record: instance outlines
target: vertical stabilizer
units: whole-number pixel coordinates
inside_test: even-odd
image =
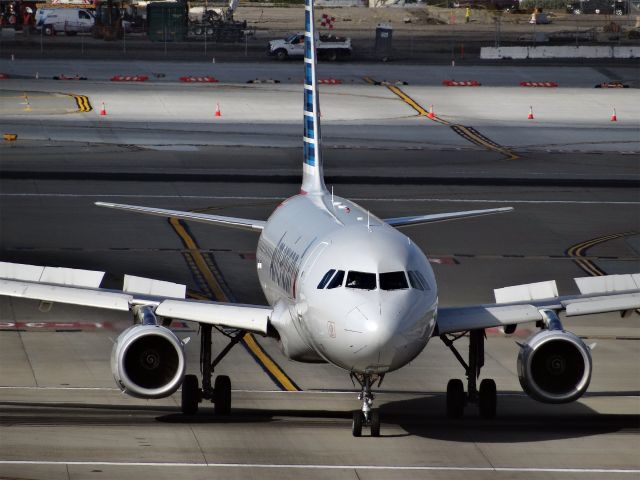
[[[321,150],[321,135],[320,122],[319,99],[317,87],[316,66],[315,29],[313,5],[313,0],[305,0],[305,39],[304,46],[305,50],[304,63],[305,72],[304,87],[304,127],[303,172],[302,191],[306,193],[320,193],[326,190],[324,183]]]

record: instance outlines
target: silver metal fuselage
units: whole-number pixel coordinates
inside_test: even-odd
[[[286,200],[271,215],[261,235],[257,251],[257,269],[260,283],[268,302],[275,308],[271,323],[278,332],[284,353],[290,358],[302,361],[326,361],[346,370],[361,373],[385,373],[405,366],[423,350],[434,330],[437,307],[437,290],[433,272],[425,255],[409,238],[351,201],[336,197],[326,191],[322,193],[296,195]],[[343,286],[339,288],[317,288],[323,277],[330,269],[374,273],[419,271],[428,284],[426,289],[409,288],[384,290],[379,287],[368,290]]]

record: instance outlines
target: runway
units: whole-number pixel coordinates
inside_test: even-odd
[[[0,477],[15,478],[311,478],[315,479],[462,478],[636,478],[640,473],[640,348],[637,318],[602,315],[564,321],[565,326],[594,344],[594,373],[588,394],[573,405],[542,405],[523,395],[516,373],[517,341],[535,329],[525,325],[511,338],[489,330],[484,376],[495,378],[500,392],[497,420],[483,421],[471,406],[462,420],[446,420],[443,391],[449,378],[463,378],[463,370],[440,340],[435,338],[412,364],[386,378],[375,401],[382,411],[382,438],[352,438],[349,412],[357,407],[356,391],[345,373],[326,365],[305,365],[285,360],[272,340],[257,338],[260,347],[301,390],[287,392],[251,348],[236,346],[216,372],[230,375],[234,386],[232,416],[219,418],[207,404],[196,417],[179,414],[179,394],[163,400],[145,401],[123,396],[115,388],[108,361],[113,338],[131,322],[130,316],[60,305],[48,310],[26,301],[0,299],[0,303]],[[101,200],[264,219],[285,198],[296,193],[300,154],[294,146],[248,145],[242,148],[207,144],[176,146],[175,124],[168,148],[132,143],[35,139],[2,146],[0,189],[0,260],[107,271],[107,285],[119,289],[124,273],[184,283],[192,292],[206,294],[206,287],[188,259],[200,254],[227,291],[239,302],[263,303],[255,272],[256,234],[193,224],[185,231],[197,248],[186,246],[184,237],[166,220],[97,208],[92,203]],[[393,142],[380,149],[327,145],[327,172],[337,194],[351,198],[381,217],[513,205],[516,211],[505,215],[412,228],[406,232],[429,256],[438,280],[441,304],[448,305],[493,301],[492,288],[556,278],[561,293],[576,293],[573,277],[588,276],[598,269],[606,273],[635,273],[640,267],[640,200],[637,187],[638,158],[618,150],[605,155],[588,148],[577,152],[514,148],[520,159],[511,161],[497,151],[473,146],[454,134],[460,149],[437,146],[395,149]],[[174,324],[177,336],[192,338],[187,348],[190,372],[198,373],[197,331],[191,324]],[[214,352],[226,345],[219,334],[214,340]],[[417,126],[406,133],[419,146]],[[579,140],[588,133],[572,124]],[[253,138],[239,120],[243,138]],[[85,132],[72,122],[67,132]],[[33,123],[53,128],[45,118]]]

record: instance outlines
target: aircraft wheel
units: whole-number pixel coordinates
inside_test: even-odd
[[[497,390],[495,381],[492,379],[483,379],[480,385],[479,392],[479,402],[478,404],[481,418],[490,419],[496,417],[497,397]]]
[[[463,382],[459,379],[452,379],[448,381],[447,390],[446,402],[447,412],[447,416],[450,418],[462,418],[466,401]]]
[[[185,375],[182,385],[181,409],[183,414],[188,415],[194,415],[198,412],[199,392],[198,379],[196,375]]]
[[[229,377],[225,375],[220,375],[216,377],[214,385],[214,412],[219,415],[226,415],[230,413],[231,407],[231,382]]]
[[[371,436],[374,437],[379,437],[380,435],[380,420],[379,411],[377,410],[373,410],[370,412],[371,428]]]
[[[362,429],[364,417],[362,411],[353,411],[352,428],[352,435],[355,437],[360,437],[362,433]]]

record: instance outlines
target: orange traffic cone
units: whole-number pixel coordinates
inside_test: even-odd
[[[427,117],[431,119],[434,119],[435,117],[435,115],[433,111],[433,105],[430,105],[429,111]]]
[[[101,104],[100,116],[106,116],[107,114],[105,104],[103,101]]]
[[[617,120],[617,116],[615,108],[613,108],[613,113],[612,111],[611,119],[610,119],[612,122],[616,122]]]
[[[531,105],[529,109],[528,117],[526,117],[530,120],[535,118],[534,117],[532,107]]]
[[[215,117],[221,117],[221,112],[219,103],[216,103]]]

